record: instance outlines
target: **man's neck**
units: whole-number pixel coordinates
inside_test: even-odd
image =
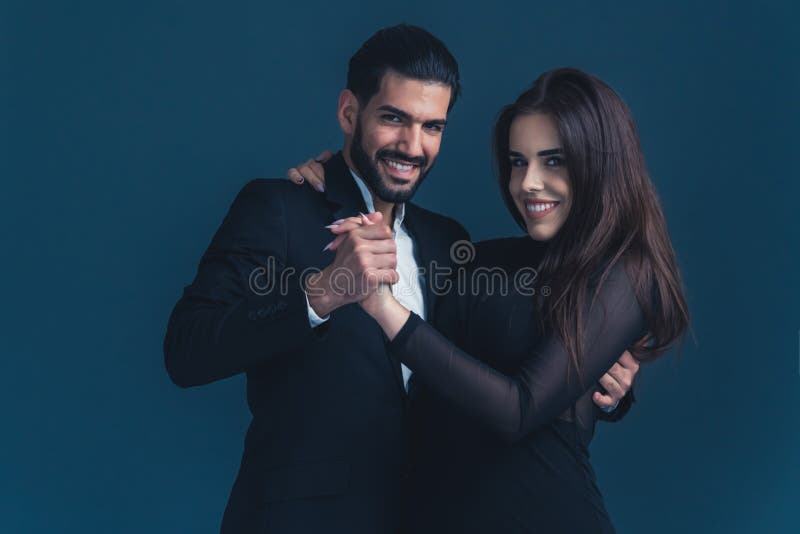
[[[388,226],[392,227],[394,222],[394,212],[395,204],[382,201],[382,200],[377,197],[369,186],[367,186],[372,196],[374,206],[376,212],[380,212],[383,217],[383,221],[387,221],[386,222]]]

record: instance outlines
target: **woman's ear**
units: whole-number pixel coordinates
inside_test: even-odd
[[[337,114],[340,126],[343,132],[347,135],[353,135],[355,131],[357,117],[359,109],[359,105],[358,100],[352,91],[345,89],[339,94],[338,109]]]

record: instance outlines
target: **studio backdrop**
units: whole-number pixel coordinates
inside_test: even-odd
[[[249,419],[242,375],[203,387],[179,390],[165,373],[162,346],[168,316],[239,188],[254,177],[284,177],[287,168],[342,143],[335,112],[350,55],[377,29],[404,21],[425,27],[443,40],[459,60],[464,90],[450,116],[437,165],[418,193],[419,204],[460,220],[476,240],[521,234],[502,203],[491,167],[490,131],[497,112],[546,69],[572,65],[603,78],[623,96],[636,118],[649,170],[660,195],[684,276],[693,322],[684,350],[641,369],[636,403],[623,423],[599,425],[591,455],[609,511],[620,533],[794,533],[800,528],[796,508],[800,498],[800,259],[798,144],[798,11],[793,2],[443,2],[220,2],[163,0],[155,2],[3,2],[0,8],[0,231],[2,235],[0,343],[3,466],[0,470],[0,531],[7,533],[216,533],[238,464]]]

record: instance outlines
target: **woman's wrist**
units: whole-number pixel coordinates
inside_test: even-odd
[[[410,311],[400,304],[392,294],[388,286],[377,290],[384,292],[372,295],[362,303],[363,307],[379,324],[387,336],[390,340],[394,338],[403,326],[410,315]]]
[[[389,340],[393,340],[408,319],[411,312],[401,304],[393,296],[381,310],[381,317],[376,319],[381,326]]]

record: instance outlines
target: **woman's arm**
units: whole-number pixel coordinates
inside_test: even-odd
[[[585,349],[581,361],[580,380],[563,344],[554,336],[545,336],[530,356],[514,375],[505,375],[461,350],[422,319],[406,310],[389,295],[384,294],[369,298],[361,304],[381,325],[390,340],[389,349],[429,386],[512,442],[517,440],[558,416],[593,386],[615,362],[622,353],[645,333],[646,323],[623,265],[617,265],[606,280],[594,305],[586,317],[583,331]]]

